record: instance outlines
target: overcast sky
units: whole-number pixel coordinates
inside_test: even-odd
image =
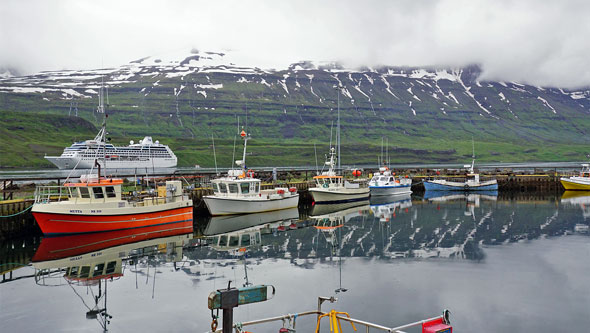
[[[488,1],[466,0],[399,1],[395,0],[299,0],[295,1],[271,0],[200,1],[196,0],[177,1],[127,0],[106,1],[66,0],[0,0],[0,67],[13,67],[24,73],[61,69],[87,69],[120,65],[141,57],[194,48],[205,51],[234,51],[242,55],[245,64],[268,68],[278,68],[299,60],[340,61],[349,66],[405,65],[414,66],[430,65],[457,66],[474,63],[482,65],[485,79],[525,82],[535,85],[569,87],[590,86],[590,0],[492,0]]]

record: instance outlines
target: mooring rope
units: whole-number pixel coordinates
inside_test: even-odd
[[[5,216],[0,216],[0,218],[6,218],[16,216],[23,213],[32,208],[33,205],[30,206],[22,211],[21,211],[17,213]]]

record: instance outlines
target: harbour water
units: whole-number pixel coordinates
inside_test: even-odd
[[[315,309],[318,296],[335,296],[339,300],[335,304],[324,303],[323,310],[345,311],[355,318],[391,327],[439,315],[443,309],[449,309],[454,330],[458,332],[533,332],[586,331],[590,324],[590,290],[588,284],[590,273],[590,193],[510,197],[489,193],[468,195],[395,197],[338,206],[313,206],[267,214],[219,218],[197,218],[192,232],[170,231],[159,233],[160,238],[140,234],[84,239],[77,237],[66,239],[32,237],[3,243],[0,261],[5,274],[0,286],[0,321],[4,332],[63,331],[102,331],[101,314],[92,316],[92,310],[105,308],[112,317],[106,326],[112,332],[167,331],[209,331],[212,313],[207,309],[207,297],[211,291],[227,287],[228,281],[234,286],[266,284],[275,286],[276,295],[269,301],[237,307],[234,312],[235,323]],[[58,268],[81,267],[94,260],[117,263],[108,279],[76,278],[67,278],[70,272]],[[297,318],[297,332],[315,331],[316,316]],[[244,328],[252,332],[277,332],[283,323],[277,322]],[[19,258],[32,258],[22,267],[14,262]],[[353,331],[348,323],[342,322],[344,332]],[[321,330],[328,333],[329,327],[325,320]]]

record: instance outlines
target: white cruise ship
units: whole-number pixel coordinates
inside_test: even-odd
[[[170,148],[166,145],[161,144],[157,141],[153,142],[152,137],[146,136],[138,144],[131,141],[129,146],[122,146],[118,147],[101,141],[103,128],[94,139],[75,143],[70,146],[65,148],[61,156],[45,156],[45,158],[54,164],[60,169],[91,169],[96,159],[103,159],[103,155],[108,169],[137,168],[165,168],[176,167],[177,163],[177,158]]]

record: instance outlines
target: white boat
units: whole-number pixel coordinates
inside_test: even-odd
[[[403,194],[407,194],[412,193],[411,189],[412,179],[410,178],[403,178],[399,176],[396,178],[394,173],[386,167],[381,167],[377,173],[375,173],[369,183],[369,187],[371,196],[390,195]]]
[[[338,86],[338,114],[336,137],[336,145],[338,149],[338,156],[336,156],[335,148],[330,145],[330,152],[325,163],[329,167],[328,171],[314,177],[317,186],[308,189],[313,199],[316,204],[329,204],[350,202],[368,199],[370,192],[368,187],[361,186],[361,183],[350,183],[342,176],[337,174],[334,169],[336,166],[336,161],[338,161],[338,170],[341,170],[340,165],[340,126],[339,103],[339,98],[342,87]]]
[[[342,176],[337,175],[334,170],[335,162],[335,150],[332,146],[329,156],[329,160],[325,163],[330,167],[328,171],[324,172],[320,175],[313,177],[316,183],[315,187],[309,188],[309,191],[312,196],[315,203],[318,204],[329,204],[342,203],[363,200],[367,200],[370,194],[368,187],[361,187],[359,183],[350,183]]]
[[[73,143],[70,147],[66,147],[60,156],[45,156],[46,159],[55,165],[60,169],[90,169],[94,166],[94,162],[98,156],[103,157],[108,162],[109,168],[117,169],[132,168],[169,168],[176,167],[177,163],[177,158],[170,148],[166,145],[160,144],[157,140],[154,142],[151,136],[146,136],[137,143],[130,141],[130,145],[126,146],[116,146],[106,142],[105,137],[104,128],[101,129],[94,139],[77,142]],[[98,112],[104,113],[102,92],[99,96],[99,107]]]
[[[474,147],[471,165],[465,165],[463,166],[469,170],[464,181],[449,181],[444,179],[426,180],[423,183],[426,191],[498,191],[497,179],[493,179],[484,181],[480,180],[480,175],[474,172],[474,164],[475,160]]]
[[[245,161],[248,136],[243,130],[241,135],[244,140],[244,144],[243,159],[235,162],[240,168],[229,170],[227,176],[213,180],[212,185],[214,193],[203,198],[210,214],[214,216],[225,215],[253,213],[278,210],[297,207],[299,199],[299,195],[296,188],[277,187],[269,190],[261,190],[261,183],[260,179],[254,178],[254,172],[251,170],[247,170]]]
[[[566,190],[575,190],[590,191],[590,164],[582,164],[582,170],[578,176],[566,177],[562,177],[560,180],[561,183]]]

